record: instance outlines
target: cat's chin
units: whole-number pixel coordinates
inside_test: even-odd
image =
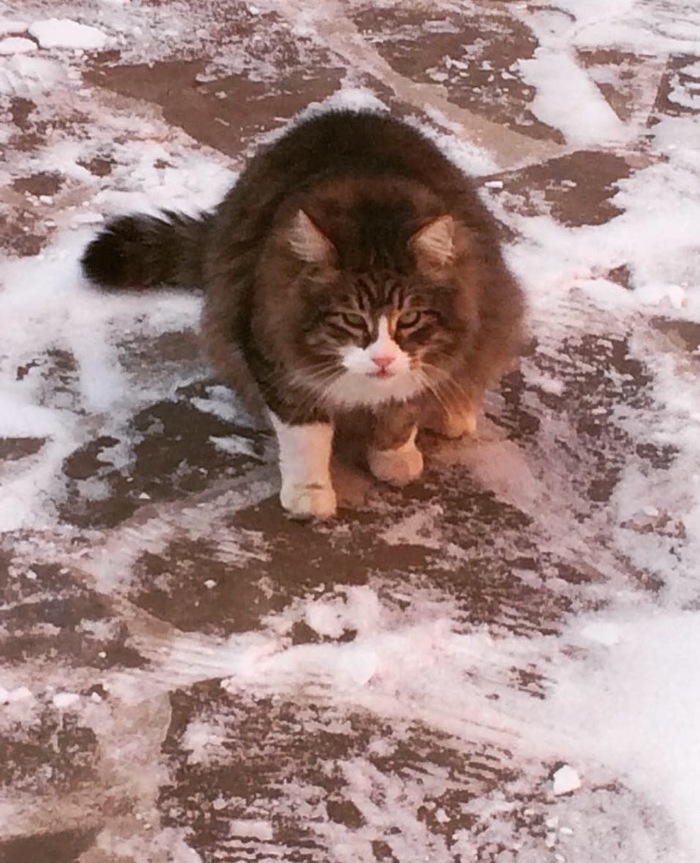
[[[335,408],[350,409],[362,407],[373,407],[389,401],[407,401],[419,395],[424,390],[424,384],[416,377],[410,374],[393,374],[383,375],[346,373],[324,389],[324,396]]]

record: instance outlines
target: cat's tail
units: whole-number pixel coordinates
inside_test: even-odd
[[[194,217],[170,211],[164,211],[157,216],[137,215],[119,217],[111,221],[86,248],[81,260],[83,271],[87,278],[98,286],[109,289],[143,290],[165,285],[196,289],[202,286],[202,270],[206,235],[211,218],[209,214]]]

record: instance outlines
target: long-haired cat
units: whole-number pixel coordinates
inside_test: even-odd
[[[222,380],[265,408],[278,438],[282,506],[296,517],[330,517],[337,511],[329,470],[335,421],[345,412],[364,407],[372,417],[368,467],[378,479],[401,486],[422,474],[423,458],[415,442],[418,428],[425,426],[452,437],[473,432],[484,389],[504,372],[519,351],[524,305],[522,293],[503,261],[493,218],[480,201],[470,180],[417,130],[385,114],[340,110],[317,115],[300,122],[252,158],[238,181],[215,210],[196,218],[170,212],[117,218],[87,247],[81,263],[88,278],[104,288],[137,290],[166,284],[204,289],[203,343]]]

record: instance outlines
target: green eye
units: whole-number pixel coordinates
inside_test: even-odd
[[[411,327],[416,325],[420,320],[422,316],[422,312],[415,310],[407,310],[400,315],[399,320],[399,324],[404,327]]]
[[[365,327],[365,319],[363,315],[356,313],[342,313],[341,316],[344,322],[348,325],[352,327]]]

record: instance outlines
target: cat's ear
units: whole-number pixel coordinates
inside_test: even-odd
[[[449,215],[444,215],[427,224],[411,237],[409,244],[415,256],[418,268],[422,270],[429,270],[448,266],[454,258],[455,250],[455,222],[453,217]]]
[[[332,265],[336,257],[336,250],[332,243],[301,208],[294,217],[288,230],[286,237],[289,247],[296,257],[306,262],[322,265]]]

